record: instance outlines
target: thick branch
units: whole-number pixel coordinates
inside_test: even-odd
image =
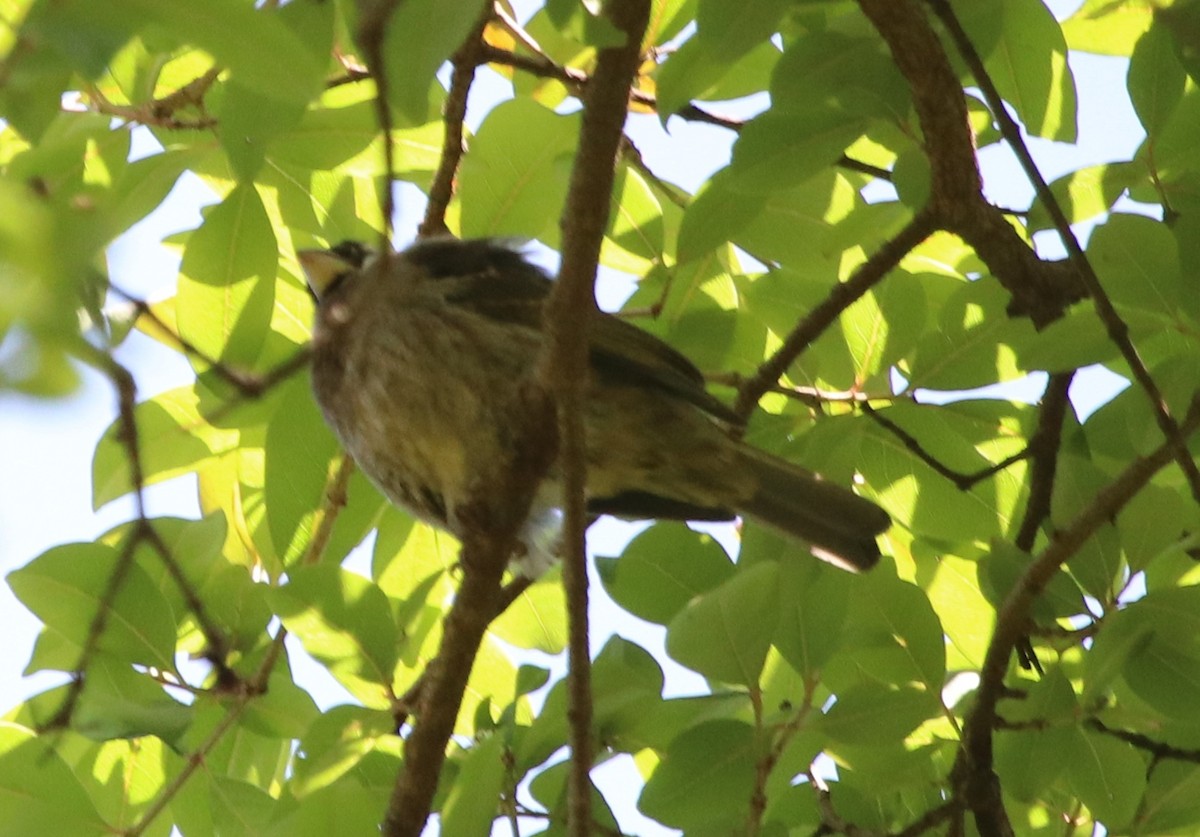
[[[1200,470],[1179,438],[1180,430],[1159,388],[1130,340],[1128,327],[1109,299],[1061,207],[1042,176],[1021,136],[1019,128],[1008,112],[978,53],[946,0],[927,0],[947,29],[971,71],[1003,133],[1016,154],[1027,176],[1050,216],[1072,263],[1078,268],[1077,274],[1105,327],[1110,340],[1119,348],[1135,379],[1148,398],[1157,424],[1165,437],[1174,441],[1180,466],[1187,478],[1194,498],[1200,503]]]
[[[1068,305],[1083,298],[1086,292],[1070,265],[1049,268],[1023,241],[1001,211],[985,202],[962,87],[937,36],[917,0],[859,0],[860,7],[886,42],[897,65],[909,84],[920,123],[931,173],[930,207],[938,226],[958,234],[972,246],[1012,297],[1010,314],[1028,316],[1039,327],[1060,317]]]

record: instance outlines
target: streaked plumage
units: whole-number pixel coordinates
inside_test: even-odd
[[[459,535],[458,508],[513,444],[510,404],[541,350],[541,307],[552,285],[546,275],[503,242],[458,239],[424,240],[391,258],[384,274],[360,245],[344,244],[329,251],[302,251],[300,258],[319,303],[313,342],[313,388],[326,420],[366,473],[392,501],[426,520]],[[738,512],[812,544],[817,555],[852,570],[869,568],[879,559],[875,539],[891,522],[878,506],[805,470],[731,439],[725,429],[737,418],[704,388],[704,379],[692,363],[661,340],[614,316],[598,314],[591,328],[591,374],[587,415],[589,510],[625,517],[725,521]],[[553,467],[537,497],[526,545],[532,553],[544,548],[544,522],[561,497]]]

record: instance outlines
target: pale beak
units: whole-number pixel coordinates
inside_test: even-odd
[[[320,300],[333,283],[340,277],[356,269],[354,265],[331,251],[318,249],[305,249],[297,251],[297,257],[301,266],[305,273],[309,287],[316,298]]]

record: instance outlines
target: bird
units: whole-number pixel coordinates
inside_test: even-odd
[[[521,252],[519,241],[443,237],[421,239],[401,252],[380,256],[358,241],[296,253],[316,303],[312,341],[311,385],[321,412],[340,443],[387,498],[420,519],[463,538],[465,505],[498,462],[507,462],[524,417],[512,405],[538,361],[544,341],[543,307],[554,281]],[[682,353],[628,321],[596,310],[589,325],[589,363],[584,412],[587,469],[586,500],[589,514],[635,519],[726,521],[741,515],[807,544],[815,556],[855,573],[875,566],[880,556],[876,538],[892,524],[889,515],[875,503],[796,464],[755,449],[730,433],[741,421],[731,408],[706,390],[703,375]],[[531,515],[519,534],[518,573],[535,576],[555,560],[562,498],[559,467],[553,465],[535,492]]]

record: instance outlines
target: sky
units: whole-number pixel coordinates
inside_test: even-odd
[[[0,392],[0,456],[6,478],[0,480],[0,573],[7,574],[55,544],[90,540],[133,515],[129,499],[92,510],[90,468],[95,443],[116,412],[111,386],[98,374],[83,368],[81,389],[67,399],[49,401]],[[1130,156],[1143,135],[1124,92],[1124,61],[1076,55],[1070,59],[1079,91],[1080,142],[1074,147],[1034,140],[1030,144],[1046,179],[1092,164]],[[216,197],[193,178],[182,181],[162,207],[115,242],[108,253],[111,275],[121,287],[143,298],[156,299],[172,294],[179,256],[159,244],[169,234],[199,225],[199,208]],[[649,167],[664,179],[692,189],[728,160],[732,135],[723,129],[669,120],[670,144],[655,116],[633,116],[628,127]],[[64,679],[62,675],[43,674],[21,678],[39,627],[37,621],[0,584],[0,626],[6,641],[0,644],[0,712]],[[117,358],[135,372],[142,398],[190,381],[189,365],[177,354],[135,333],[118,351]],[[991,147],[980,154],[989,198],[1003,206],[1027,206],[1032,192],[1009,152]],[[198,516],[194,477],[183,477],[147,490],[150,513]],[[612,632],[638,636],[639,643],[661,644],[661,631],[600,602],[592,618],[601,628],[592,639],[598,649]],[[1087,414],[1125,385],[1113,375],[1095,371],[1081,377],[1071,394],[1078,411]],[[307,678],[322,707],[345,700],[345,694],[320,667],[299,665],[298,676]],[[600,554],[615,554],[639,527],[613,522],[593,535]],[[396,240],[412,239],[421,208],[406,192]],[[602,305],[616,306],[632,289],[628,280],[607,277],[599,287]],[[668,693],[686,693],[699,685],[697,676],[668,664]],[[654,828],[628,805],[617,811],[624,828],[637,833],[672,833]],[[600,786],[627,781],[630,763],[619,761],[595,771]],[[1035,401],[1042,386],[1037,378],[1006,389],[1005,396]],[[473,116],[484,112],[497,87],[483,85],[472,105]],[[717,109],[744,116],[762,104],[751,102]],[[146,154],[155,149],[142,138],[135,139],[135,153]],[[1051,3],[1061,15],[1077,2]],[[1057,255],[1045,241],[1038,241],[1048,255]]]

